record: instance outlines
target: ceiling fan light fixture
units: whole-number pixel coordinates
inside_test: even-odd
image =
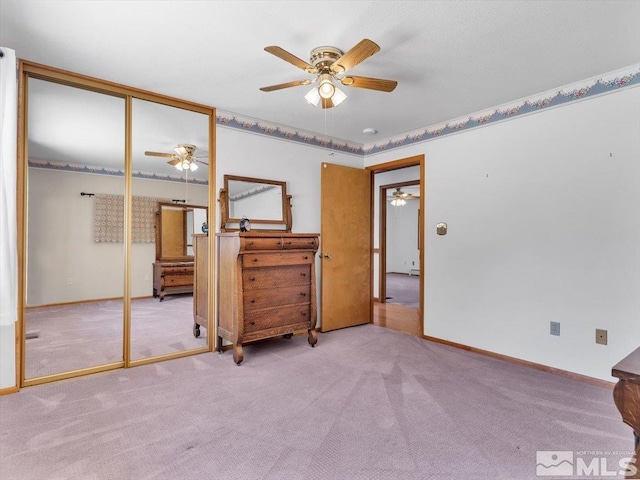
[[[323,98],[327,99],[333,97],[336,91],[336,87],[332,83],[330,74],[321,74],[320,77],[320,82],[318,88],[319,95]]]
[[[198,169],[198,166],[193,160],[190,164],[189,169],[192,171],[194,171]]]
[[[347,96],[344,92],[339,89],[339,88],[335,87],[334,89],[335,91],[332,97],[331,98],[335,107],[339,105],[345,100],[346,100]]]
[[[317,88],[313,87],[305,96],[305,98],[309,104],[314,105],[312,106],[317,106],[320,100],[320,95]]]

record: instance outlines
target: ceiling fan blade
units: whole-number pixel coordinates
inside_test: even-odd
[[[182,161],[182,159],[178,158],[174,158],[174,159],[168,162],[166,162],[170,165],[174,166]]]
[[[378,52],[380,48],[376,43],[368,39],[364,39],[353,47],[333,63],[330,67],[331,70],[336,73],[342,73],[352,68],[367,58]]]
[[[340,80],[343,85],[352,87],[369,89],[387,92],[391,92],[397,87],[397,81],[367,77],[357,76],[346,76]]]
[[[276,46],[268,46],[263,49],[268,52],[309,73],[317,73],[317,69],[312,65],[290,53],[280,47]]]
[[[294,81],[260,88],[261,91],[268,92],[286,88],[298,86],[303,85],[307,85],[311,84],[311,80],[307,79],[307,80]]]
[[[166,157],[170,158],[174,156],[175,156],[175,154],[167,153],[155,152],[149,151],[145,151],[145,155],[150,156]]]

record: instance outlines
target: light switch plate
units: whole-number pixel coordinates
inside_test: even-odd
[[[597,344],[607,345],[607,330],[601,329],[596,329],[596,340],[595,340]]]

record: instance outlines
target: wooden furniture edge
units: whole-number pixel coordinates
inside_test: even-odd
[[[616,377],[621,380],[631,381],[636,383],[640,383],[640,347],[638,347],[628,355],[618,362],[612,369],[612,376]]]
[[[435,337],[423,335],[422,338],[426,340],[464,350],[520,365],[559,376],[575,380],[595,386],[612,390],[616,383],[572,372],[509,356],[446,340]]]

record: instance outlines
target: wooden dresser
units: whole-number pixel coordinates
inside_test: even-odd
[[[633,469],[629,468],[625,477],[626,478],[640,479],[640,465],[637,464],[640,460],[640,348],[638,348],[619,362],[612,369],[612,376],[619,379],[613,391],[614,402],[620,413],[624,422],[630,426],[633,430],[635,441],[635,463]]]
[[[222,338],[232,343],[234,361],[239,365],[243,359],[243,345],[258,340],[279,336],[285,336],[304,331],[308,332],[308,342],[313,347],[317,342],[316,324],[317,314],[315,268],[315,256],[319,243],[319,234],[298,234],[281,232],[230,232],[218,234],[218,348],[222,349]]]
[[[188,293],[193,291],[193,283],[194,261],[182,262],[166,262],[158,261],[153,264],[153,297],[159,297],[161,302],[166,294],[179,293]]]
[[[194,289],[193,310],[194,318],[193,333],[195,337],[200,337],[200,327],[208,328],[208,300],[209,296],[208,273],[208,261],[209,257],[208,253],[209,237],[205,234],[193,234],[194,258]]]

